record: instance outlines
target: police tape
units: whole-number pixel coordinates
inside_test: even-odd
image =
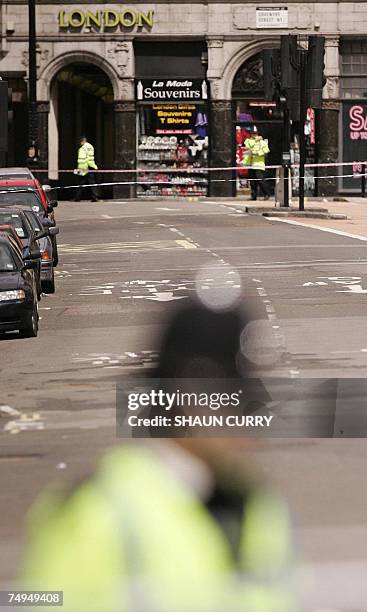
[[[154,169],[148,168],[128,168],[120,169],[116,168],[108,169],[92,169],[88,171],[97,174],[101,174],[105,173],[110,174],[138,173],[140,174],[149,172],[150,173],[178,173],[176,172],[189,173],[193,170],[205,172],[215,172],[232,171],[251,170],[252,166],[242,165],[220,167],[218,166],[212,167],[174,168],[175,169],[155,167]],[[352,166],[362,168],[364,165],[367,169],[367,161],[356,160],[349,162],[334,162],[312,163],[306,163],[304,168],[316,168]],[[67,174],[69,173],[76,174],[75,169],[44,169],[40,168],[33,171],[44,174]],[[278,164],[276,165],[266,165],[265,170],[283,169],[284,165]],[[301,167],[299,163],[295,164],[287,164],[287,167],[292,169]],[[167,160],[159,160],[163,162]]]
[[[154,185],[176,187],[189,187],[195,185],[199,185],[207,187],[210,184],[221,182],[224,183],[230,183],[237,182],[238,178],[228,179],[230,178],[217,179],[211,178],[205,183],[201,180],[190,179],[190,181],[177,179],[174,181],[157,180],[153,181],[146,180],[132,181],[116,181],[72,184],[68,185],[60,185],[51,187],[49,191],[57,191],[75,189],[73,190],[81,189],[83,190],[91,188],[126,186],[147,186]],[[367,177],[367,174],[358,174],[358,177],[354,174],[339,175],[326,175],[320,176],[306,175],[302,178],[308,182],[329,179],[358,178]],[[38,192],[38,188],[28,187],[21,187],[0,189],[0,194]],[[243,180],[250,182],[270,182],[272,181],[279,182],[283,180],[278,177],[267,177],[253,178],[243,177]],[[294,176],[287,179],[291,183],[298,183],[300,176]]]
[[[176,187],[189,187],[195,185],[207,186],[211,184],[220,182],[225,183],[237,182],[237,178],[232,179],[226,178],[221,179],[209,179],[206,184],[202,181],[193,179],[189,181],[180,180],[170,181],[160,180],[151,181],[147,180],[131,181],[112,181],[106,182],[82,183],[52,187],[51,191],[78,189],[84,190],[91,188],[122,186],[147,186],[154,185]],[[305,181],[315,181],[327,179],[356,178],[355,174],[347,174],[343,175],[332,175],[318,176],[306,175],[303,177]],[[34,188],[23,188],[0,190],[0,195],[3,194],[27,192],[33,191],[37,192],[38,190]],[[280,182],[279,177],[267,177],[253,178],[249,179],[245,177],[244,180],[258,182],[256,181],[268,182],[273,181]],[[291,183],[294,182],[298,183],[300,176],[293,176],[288,179]],[[357,177],[367,176],[367,174],[361,174]]]

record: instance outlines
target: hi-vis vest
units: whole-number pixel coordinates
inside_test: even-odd
[[[245,146],[247,150],[244,156],[244,165],[248,166],[253,169],[265,170],[265,155],[269,153],[270,151],[267,140],[261,139],[257,139],[252,137],[245,140]]]
[[[81,485],[70,497],[63,500],[47,497],[37,503],[30,516],[31,530],[21,589],[64,590],[64,612],[295,612],[296,608],[288,583],[291,551],[287,510],[282,500],[268,492],[260,491],[251,496],[245,506],[239,560],[234,559],[223,531],[208,511],[151,452],[133,446],[113,449],[103,460],[95,477]]]
[[[78,151],[78,170],[82,170],[84,175],[87,174],[89,169],[97,169],[97,166],[95,162],[94,155],[94,147],[88,142],[82,145],[81,145]]]

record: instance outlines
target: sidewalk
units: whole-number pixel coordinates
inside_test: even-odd
[[[362,236],[367,238],[367,198],[355,197],[349,198],[347,202],[332,202],[334,201],[312,203],[308,201],[304,208],[314,205],[324,205],[330,213],[345,214],[349,218],[340,220],[330,219],[300,219],[299,221],[307,225],[316,225],[322,227],[342,231],[354,235]]]
[[[325,201],[321,199],[305,201],[305,211],[312,209],[324,209],[330,213],[346,215],[348,219],[299,218],[295,216],[289,215],[288,219],[306,225],[321,227],[348,233],[354,235],[362,236],[367,238],[367,198],[355,197],[346,198],[347,201],[337,202],[330,200]],[[256,202],[242,200],[236,202],[236,205],[241,204],[241,206],[251,206],[251,208],[262,208],[266,207],[268,211],[267,217],[273,209],[275,213],[279,208],[272,205],[271,201],[267,202],[258,201]],[[298,209],[298,200],[293,197],[291,207]]]

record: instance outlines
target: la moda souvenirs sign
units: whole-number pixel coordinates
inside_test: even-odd
[[[198,100],[208,100],[208,86],[205,80],[199,79],[167,79],[163,80],[157,79],[143,79],[136,82],[136,96],[138,101],[157,101]]]
[[[59,28],[63,30],[78,31],[83,30],[101,32],[107,31],[126,30],[130,31],[135,29],[142,30],[142,29],[149,30],[153,28],[154,22],[154,10],[142,11],[127,7],[124,7],[117,10],[113,9],[103,9],[94,11],[75,8],[68,10],[59,10],[58,19]]]

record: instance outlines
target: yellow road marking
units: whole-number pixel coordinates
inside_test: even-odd
[[[101,253],[116,252],[130,250],[156,249],[159,250],[179,248],[190,249],[196,249],[197,247],[188,240],[163,240],[159,241],[149,241],[131,242],[111,243],[71,245],[73,244],[63,244],[59,245],[60,252],[67,253]]]

